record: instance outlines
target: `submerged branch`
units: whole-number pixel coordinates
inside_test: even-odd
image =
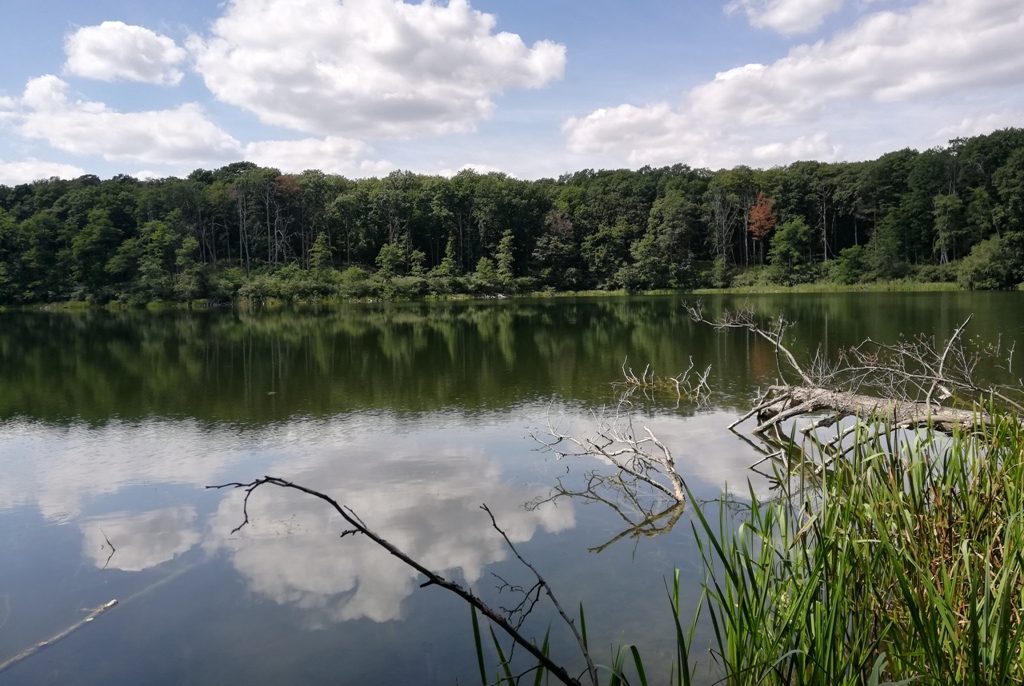
[[[101,615],[118,605],[119,601],[115,598],[98,607],[90,610],[87,615],[82,619],[67,627],[53,636],[30,647],[0,663],[0,673],[1,673],[46,648],[50,647],[66,638],[79,629],[91,623]]]

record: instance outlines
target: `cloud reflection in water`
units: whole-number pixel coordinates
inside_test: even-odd
[[[187,551],[199,542],[201,537],[196,525],[197,514],[194,507],[184,506],[154,510],[135,514],[120,512],[85,520],[79,525],[83,535],[83,551],[98,567],[126,571],[140,571],[162,564]],[[108,543],[114,545],[113,555]]]
[[[499,465],[489,458],[434,449],[410,457],[347,451],[345,460],[324,461],[303,471],[300,479],[353,508],[369,526],[424,565],[448,575],[456,573],[470,583],[477,582],[486,566],[505,559],[509,553],[478,505],[486,502],[514,543],[529,541],[539,528],[554,533],[575,526],[572,506],[547,506],[528,512],[522,505],[539,491],[503,483]],[[322,502],[291,491],[264,486],[249,501],[251,525],[233,536],[228,532],[241,521],[241,492],[224,499],[211,523],[207,549],[227,548],[233,563],[254,591],[282,604],[290,603],[313,611],[314,623],[364,618],[382,622],[400,618],[402,601],[415,590],[419,575],[367,540],[357,537],[337,540],[344,523]]]

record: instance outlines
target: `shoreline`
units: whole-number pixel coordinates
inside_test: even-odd
[[[842,284],[819,282],[789,286],[743,286],[723,288],[701,288],[689,290],[662,289],[643,291],[607,290],[555,291],[534,291],[526,293],[490,295],[486,296],[467,294],[434,294],[413,298],[396,298],[366,297],[350,298],[332,297],[316,300],[298,300],[292,301],[270,298],[258,303],[240,299],[215,303],[205,300],[187,302],[157,301],[136,305],[116,302],[100,304],[83,301],[63,301],[7,306],[0,306],[0,312],[14,312],[81,311],[91,310],[160,312],[182,310],[247,309],[278,309],[292,306],[332,308],[355,304],[409,303],[414,302],[433,303],[478,301],[483,302],[525,300],[677,296],[822,294],[839,293],[913,293],[968,292],[952,282],[917,282],[900,280],[855,284]]]

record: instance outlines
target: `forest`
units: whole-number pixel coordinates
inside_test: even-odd
[[[1024,281],[1024,129],[1004,129],[987,135],[951,140],[947,146],[920,151],[905,148],[866,162],[799,162],[769,169],[743,167],[714,171],[679,165],[635,170],[585,170],[550,179],[523,181],[503,174],[463,171],[450,178],[397,171],[385,177],[355,180],[311,170],[295,175],[241,161],[215,170],[198,169],[184,178],[141,180],[122,175],[105,181],[90,175],[0,188],[0,306],[73,301],[93,303],[318,301],[355,298],[407,298],[461,293],[487,295],[545,291],[690,289],[700,287],[792,285],[820,281],[843,284],[900,279],[928,282],[957,282],[966,289],[1009,289]]]

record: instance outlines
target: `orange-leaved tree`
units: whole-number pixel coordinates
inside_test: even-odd
[[[770,198],[759,192],[749,213],[748,226],[748,231],[753,239],[759,244],[760,262],[764,263],[764,241],[776,226],[776,218],[774,212],[774,201]]]

